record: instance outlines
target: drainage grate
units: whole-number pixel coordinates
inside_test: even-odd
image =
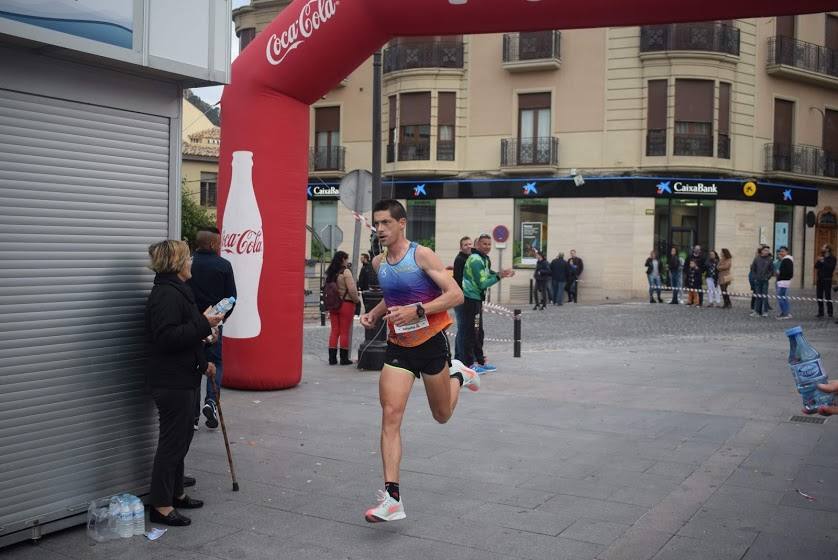
[[[812,416],[804,416],[796,415],[790,417],[789,422],[803,423],[814,424],[824,424],[827,419],[822,417]]]

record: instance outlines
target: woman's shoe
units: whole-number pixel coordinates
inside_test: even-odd
[[[172,526],[187,526],[191,524],[191,519],[181,514],[175,509],[174,509],[168,514],[164,516],[155,508],[151,506],[149,519],[151,523],[157,523]]]
[[[337,349],[335,348],[330,348],[328,349],[329,355],[329,362],[328,360],[329,365],[335,365],[338,363],[337,358]]]
[[[340,351],[340,360],[339,364],[342,365],[352,365],[353,363],[349,358],[349,351],[350,350],[341,348]]]
[[[186,509],[197,509],[203,507],[204,503],[203,501],[191,498],[187,495],[184,495],[184,498],[174,498],[172,503],[173,507],[177,508]]]

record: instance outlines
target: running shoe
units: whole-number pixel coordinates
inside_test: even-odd
[[[366,511],[365,516],[366,521],[372,523],[384,522],[400,520],[406,518],[403,503],[402,501],[398,501],[393,498],[384,490],[378,490],[377,495],[378,505]]]
[[[218,418],[217,409],[215,401],[209,399],[204,405],[202,409],[202,413],[206,418],[205,424],[208,428],[213,429],[217,429],[219,425]]]
[[[451,363],[451,372],[462,374],[463,380],[462,387],[466,388],[474,392],[478,391],[480,386],[480,380],[478,372],[473,369],[466,367],[461,361],[454,359]]]
[[[496,366],[487,363],[485,364],[481,364],[482,369],[486,372],[493,372],[497,371],[497,370]]]
[[[482,375],[488,372],[483,366],[478,363],[475,363],[470,366],[468,366],[471,370],[475,371],[478,375]]]

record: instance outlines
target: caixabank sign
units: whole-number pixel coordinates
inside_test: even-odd
[[[704,199],[733,200],[792,205],[818,206],[818,191],[815,187],[732,178],[646,177],[583,177],[583,182],[570,177],[548,177],[544,178],[521,178],[479,179],[458,180],[422,179],[384,181],[383,186],[385,194],[389,190],[396,199],[468,199],[491,198],[565,198],[632,197]]]

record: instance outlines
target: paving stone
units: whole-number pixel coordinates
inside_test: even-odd
[[[580,519],[562,532],[559,536],[570,539],[594,543],[607,546],[625,532],[630,526],[628,525],[594,520]]]

